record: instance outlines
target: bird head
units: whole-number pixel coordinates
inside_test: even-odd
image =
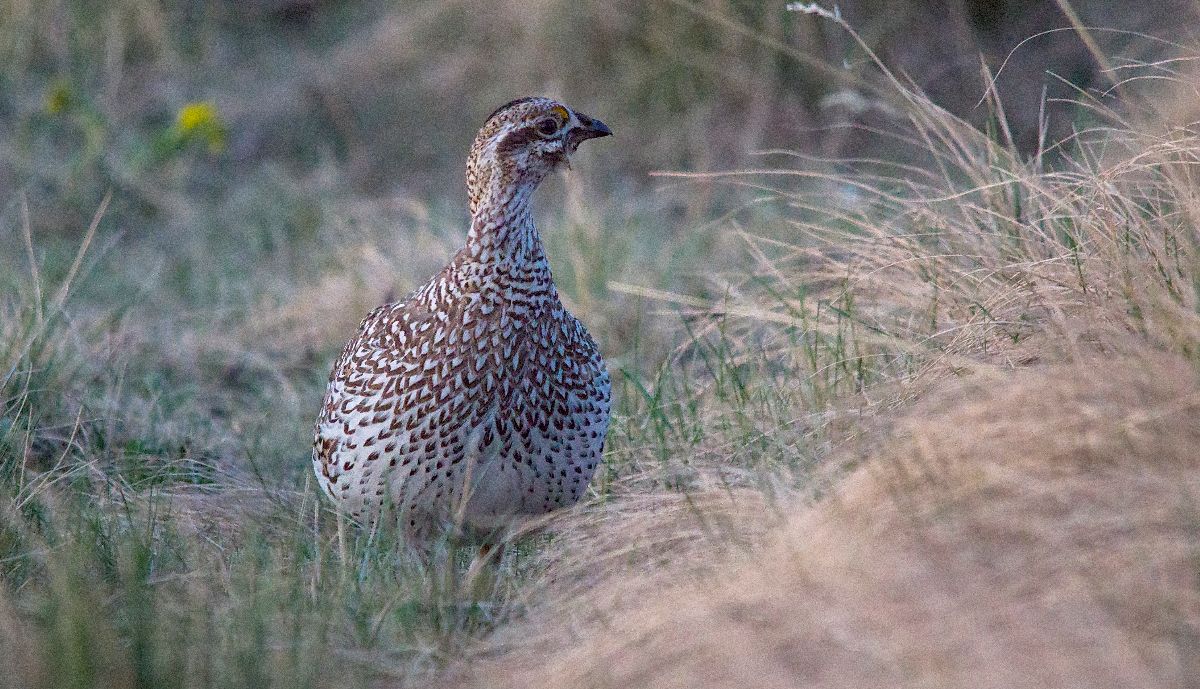
[[[605,124],[552,99],[541,97],[528,97],[512,101],[500,107],[489,116],[474,140],[467,164],[467,178],[472,216],[484,198],[494,194],[513,194],[532,191],[543,179],[561,165],[569,165],[568,159],[583,141],[613,134]]]

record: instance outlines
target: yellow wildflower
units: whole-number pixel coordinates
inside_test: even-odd
[[[216,105],[210,101],[200,101],[186,104],[178,111],[176,121],[177,132],[182,140],[198,140],[206,143],[210,152],[215,154],[224,149],[226,133],[226,129]]]
[[[210,101],[188,103],[182,107],[177,114],[177,123],[180,130],[186,133],[213,126],[219,124],[219,115],[215,104]]]

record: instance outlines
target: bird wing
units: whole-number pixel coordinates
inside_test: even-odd
[[[315,471],[322,488],[341,505],[342,510],[359,521],[371,521],[389,499],[410,512],[414,502],[432,492],[428,497],[443,497],[438,491],[453,493],[454,464],[460,462],[476,416],[482,416],[479,394],[471,394],[469,380],[478,380],[467,368],[455,345],[448,343],[445,316],[437,317],[412,299],[404,303],[380,307],[365,319],[356,338],[346,346],[333,369],[316,432],[313,458]]]

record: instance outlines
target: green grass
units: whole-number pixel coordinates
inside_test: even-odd
[[[236,687],[371,686],[382,678],[415,682],[465,654],[474,642],[524,614],[524,581],[540,572],[539,539],[524,545],[497,570],[467,577],[468,552],[455,551],[430,564],[409,561],[392,533],[372,540],[336,519],[309,479],[309,436],[330,361],[370,299],[407,289],[420,275],[403,273],[404,265],[382,230],[373,227],[362,252],[294,272],[275,246],[244,244],[233,265],[196,260],[208,247],[181,246],[181,256],[158,255],[161,268],[148,272],[128,261],[121,244],[105,248],[117,218],[105,216],[60,307],[50,298],[64,282],[71,253],[39,249],[6,294],[4,410],[0,439],[5,531],[0,541],[7,600],[3,620],[29,648],[27,686]],[[549,239],[564,292],[612,350],[618,402],[606,466],[594,484],[596,505],[644,489],[688,492],[699,484],[704,468],[718,461],[741,473],[739,483],[813,463],[818,455],[802,432],[778,434],[787,416],[812,399],[832,399],[847,385],[843,366],[811,382],[768,360],[735,361],[742,345],[730,326],[696,322],[646,300],[608,295],[606,285],[618,281],[661,287],[706,283],[687,247],[662,247],[651,221],[632,211],[605,221],[560,219],[564,232]],[[379,261],[398,266],[396,284],[382,289],[364,278]],[[350,277],[328,303],[307,301],[332,277]],[[651,273],[656,256],[675,254],[679,273]],[[431,234],[427,242],[445,255],[452,239]],[[337,328],[310,324],[328,315],[337,319]],[[188,267],[186,280],[164,264]],[[239,275],[242,262],[259,268]],[[646,233],[626,233],[641,223]]]

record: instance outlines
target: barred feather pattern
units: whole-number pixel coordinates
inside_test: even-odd
[[[547,99],[524,99],[508,105],[489,118],[472,147],[467,173],[472,221],[467,243],[442,271],[402,301],[380,307],[368,315],[333,367],[316,431],[313,460],[319,484],[345,514],[363,524],[373,524],[389,505],[396,509],[409,536],[420,542],[448,525],[494,530],[521,516],[542,513],[578,502],[601,460],[609,418],[611,388],[606,366],[595,340],[561,302],[530,209],[530,197],[540,181],[575,149],[570,128],[601,124]],[[550,113],[564,113],[557,148],[534,128]]]

